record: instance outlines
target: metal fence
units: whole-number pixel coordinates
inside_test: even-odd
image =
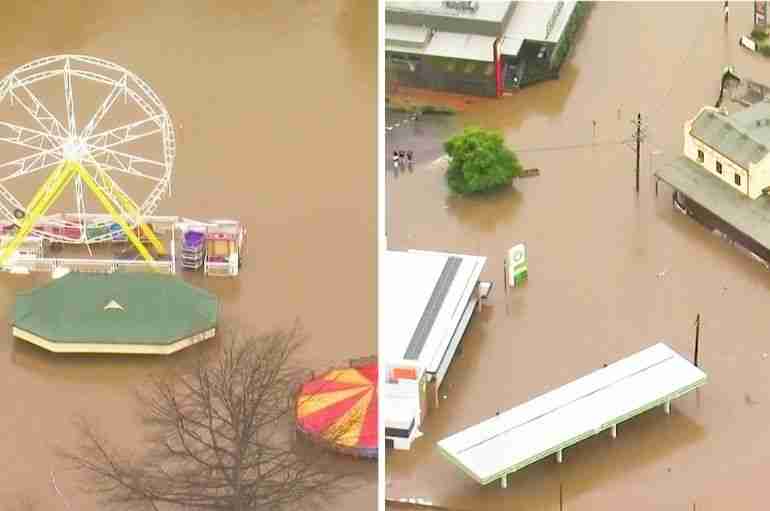
[[[107,259],[57,258],[17,257],[13,259],[8,266],[25,268],[32,272],[52,272],[58,268],[66,268],[72,271],[97,273],[130,272],[145,272],[155,270],[164,274],[174,274],[174,265],[172,261],[155,261],[151,262],[141,261],[123,261]]]

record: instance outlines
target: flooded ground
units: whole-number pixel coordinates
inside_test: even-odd
[[[559,81],[537,85],[501,100],[481,101],[453,120],[454,128],[424,120],[417,134],[410,128],[392,130],[386,138],[388,156],[394,148],[414,149],[422,158],[413,173],[387,174],[387,226],[389,246],[478,253],[490,257],[482,278],[502,283],[503,254],[513,244],[525,241],[529,250],[529,283],[506,296],[501,285],[496,286],[491,305],[475,318],[443,386],[441,408],[431,414],[411,452],[388,452],[388,496],[419,497],[453,509],[558,510],[561,483],[567,510],[687,510],[696,502],[698,510],[765,509],[763,486],[770,456],[770,369],[767,310],[770,299],[770,273],[672,208],[671,193],[663,184],[656,199],[650,169],[681,153],[683,122],[717,99],[721,69],[731,63],[739,75],[770,84],[770,61],[737,47],[738,38],[752,30],[752,3],[732,3],[729,27],[722,22],[722,3],[597,3],[589,15],[581,38]],[[694,319],[702,314],[700,361],[711,381],[698,393],[674,401],[671,417],[656,409],[619,426],[617,441],[603,434],[566,450],[560,466],[551,457],[509,477],[507,490],[493,484],[482,488],[439,455],[436,441],[663,339],[686,357],[693,353]],[[538,167],[542,175],[517,182],[514,188],[483,199],[450,198],[439,167],[427,165],[438,154],[445,135],[467,123],[501,129],[526,168]],[[634,194],[634,153],[620,142],[629,138],[637,110],[648,127],[649,142],[643,146],[640,194]]]
[[[238,280],[192,279],[217,294],[223,302],[223,327],[239,322],[248,330],[264,330],[300,319],[312,338],[303,355],[307,364],[316,369],[354,357],[372,355],[376,349],[376,204],[372,199],[376,193],[376,4],[348,0],[194,3],[176,0],[159,2],[24,2],[4,16],[0,76],[33,59],[61,53],[81,53],[111,60],[135,72],[155,89],[175,121],[178,146],[172,197],[162,202],[157,214],[177,214],[197,219],[236,218],[249,230],[248,258]],[[73,446],[72,415],[85,412],[98,417],[100,426],[113,438],[129,446],[142,438],[134,420],[132,388],[151,372],[171,370],[195,353],[195,348],[168,358],[54,356],[12,340],[7,334],[0,344],[0,399],[4,404],[0,420],[0,507],[10,506],[18,495],[33,495],[41,509],[66,509],[51,485],[51,470],[57,468],[51,445]],[[369,473],[365,487],[346,496],[337,508],[370,510],[376,494],[376,467],[370,463],[360,465]],[[78,493],[73,475],[56,471],[57,484],[73,509],[98,510],[92,498]],[[3,275],[0,307],[9,312],[15,291],[27,288],[45,278]]]

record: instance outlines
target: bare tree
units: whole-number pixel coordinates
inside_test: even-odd
[[[293,357],[305,338],[298,325],[289,330],[277,330],[264,335],[244,337],[233,333],[214,353],[198,358],[190,371],[160,379],[152,379],[147,388],[138,392],[141,418],[149,433],[145,453],[133,457],[110,445],[88,419],[77,420],[82,442],[74,451],[58,451],[87,476],[88,488],[112,503],[147,509],[187,509],[237,511],[258,510],[285,510],[331,497],[356,482],[356,476],[320,452],[296,442],[286,425],[293,416],[292,394],[302,373],[291,366]]]

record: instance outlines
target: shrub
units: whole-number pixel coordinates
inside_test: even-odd
[[[754,28],[751,33],[751,38],[758,41],[762,41],[768,37],[768,35],[764,29],[756,28]]]

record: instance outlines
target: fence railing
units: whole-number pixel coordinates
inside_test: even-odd
[[[151,262],[141,261],[119,261],[107,259],[52,258],[22,257],[14,257],[7,266],[20,266],[34,272],[52,272],[58,268],[67,268],[73,271],[103,273],[109,273],[121,271],[134,272],[150,271],[154,269],[167,274],[171,274],[175,271],[171,261],[155,261]]]

